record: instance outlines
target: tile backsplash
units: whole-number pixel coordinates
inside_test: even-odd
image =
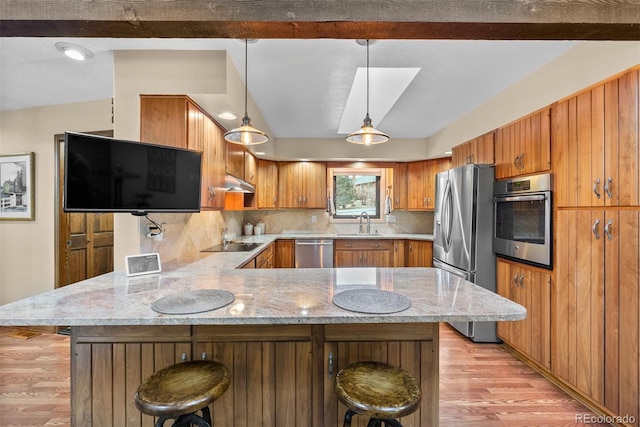
[[[201,250],[220,243],[222,239],[222,229],[226,227],[230,233],[235,233],[239,240],[243,235],[243,224],[248,223],[255,224],[259,221],[265,223],[267,235],[288,232],[339,233],[358,233],[358,223],[332,223],[327,212],[323,210],[304,209],[306,210],[267,210],[245,211],[205,211],[193,214],[150,214],[155,222],[164,224],[165,232],[163,240],[159,241],[146,237],[148,221],[144,218],[140,219],[141,253],[158,252],[163,262],[174,260],[188,262],[198,259]],[[429,234],[433,232],[433,212],[394,211],[396,223],[371,222],[371,230],[385,235],[411,233]]]

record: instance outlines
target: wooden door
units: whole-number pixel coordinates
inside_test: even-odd
[[[471,146],[471,163],[482,164],[494,164],[494,151],[495,131],[492,131],[481,136],[473,140]]]
[[[225,191],[224,187],[225,175],[225,141],[223,136],[224,132],[212,119],[205,115],[203,117],[203,171],[202,194],[201,206],[205,209],[222,209],[225,205]]]
[[[635,417],[637,427],[640,417],[640,210],[607,210],[604,215],[606,222],[609,226],[609,233],[605,235],[605,254],[606,264],[605,281],[605,315],[606,333],[605,358],[606,362],[605,385],[605,406],[618,414],[628,414]]]
[[[407,204],[407,208],[411,210],[420,210],[424,209],[426,194],[425,170],[426,164],[424,161],[419,161],[415,162],[409,162],[407,168],[407,193],[408,199]]]
[[[295,241],[292,239],[277,239],[275,245],[275,262],[276,268],[295,268]]]
[[[405,267],[406,263],[405,256],[405,240],[393,240],[393,267]]]
[[[277,162],[278,174],[278,207],[283,208],[294,208],[298,207],[298,190],[296,186],[296,168],[297,162]]]
[[[326,164],[321,162],[301,162],[302,171],[303,195],[303,203],[302,207],[316,209],[325,209],[327,205],[327,183]]]
[[[455,146],[452,150],[452,167],[457,167],[465,165],[471,162],[471,142],[466,142]]]
[[[512,294],[513,282],[511,272],[511,264],[499,258],[496,265],[496,288],[497,294],[514,301],[514,297]],[[498,337],[508,344],[512,344],[512,334],[513,322],[497,322],[497,333]]]
[[[604,253],[603,212],[599,210],[562,210],[557,212],[556,224],[555,269],[556,281],[558,285],[554,287],[553,323],[553,345],[552,364],[553,374],[575,387],[579,391],[599,402],[604,402],[604,296]]]
[[[334,256],[334,264],[336,268],[342,268],[361,267],[362,255],[363,251],[357,250],[336,250]]]
[[[244,156],[245,150],[242,145],[226,142],[226,173],[230,174],[240,179],[244,179],[244,172],[245,160]]]
[[[185,113],[187,97],[183,95],[140,95],[140,141],[183,148],[187,148],[187,117]]]
[[[64,164],[64,135],[56,135],[56,144],[58,156],[58,204],[56,257],[57,263],[56,288],[63,286],[113,271],[113,213],[67,213],[63,212]],[[112,131],[94,132],[99,135],[112,136]]]
[[[259,159],[257,163],[257,186],[256,190],[257,204],[258,209],[274,209],[278,206],[277,202],[278,190],[278,167],[277,162],[273,161]]]
[[[392,189],[393,201],[393,209],[407,209],[407,184],[408,167],[407,163],[394,163],[393,168],[393,185]]]
[[[407,251],[406,255],[407,263],[407,267],[431,267],[433,259],[433,249],[432,242],[428,241],[413,240],[409,240],[407,246]]]
[[[255,156],[251,153],[245,150],[244,157],[245,162],[244,167],[244,180],[250,183],[255,185],[257,182],[257,160]]]
[[[618,197],[615,204],[622,206],[640,206],[640,80],[640,71],[634,71],[623,76],[619,79],[618,118],[618,124],[617,128],[612,124],[612,128],[607,133],[615,136],[616,129],[619,135],[618,156],[615,162],[611,162],[607,177],[612,176],[614,180],[612,186],[613,190]],[[619,176],[615,179],[616,171]]]

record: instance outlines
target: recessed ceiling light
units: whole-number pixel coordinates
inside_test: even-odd
[[[448,150],[450,151],[445,151],[444,154],[449,155],[453,154],[452,153],[452,151]]]
[[[254,153],[254,154],[259,155],[265,155],[266,153],[261,151],[257,151],[255,152]]]
[[[238,117],[236,115],[230,112],[225,112],[218,114],[218,117],[225,120],[234,120]]]
[[[94,55],[94,53],[87,49],[81,46],[69,43],[63,42],[56,42],[55,45],[56,49],[64,53],[68,57],[75,60],[81,61],[92,58]]]
[[[300,158],[299,160],[305,162],[310,160],[307,158]]]

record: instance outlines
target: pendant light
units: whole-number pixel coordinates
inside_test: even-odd
[[[369,41],[367,38],[366,43],[367,53],[366,80],[367,86],[366,109],[366,115],[361,129],[348,135],[346,139],[348,142],[356,144],[366,145],[366,146],[383,143],[389,140],[389,136],[373,128],[369,114]]]
[[[267,134],[251,126],[251,122],[247,112],[248,73],[247,71],[248,43],[248,39],[245,39],[245,114],[243,118],[241,127],[229,131],[224,134],[224,139],[231,143],[243,145],[258,145],[267,142],[269,138]]]

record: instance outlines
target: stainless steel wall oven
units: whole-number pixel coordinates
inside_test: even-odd
[[[552,174],[542,174],[496,181],[494,185],[494,228],[493,249],[496,255],[539,266],[552,269]]]

